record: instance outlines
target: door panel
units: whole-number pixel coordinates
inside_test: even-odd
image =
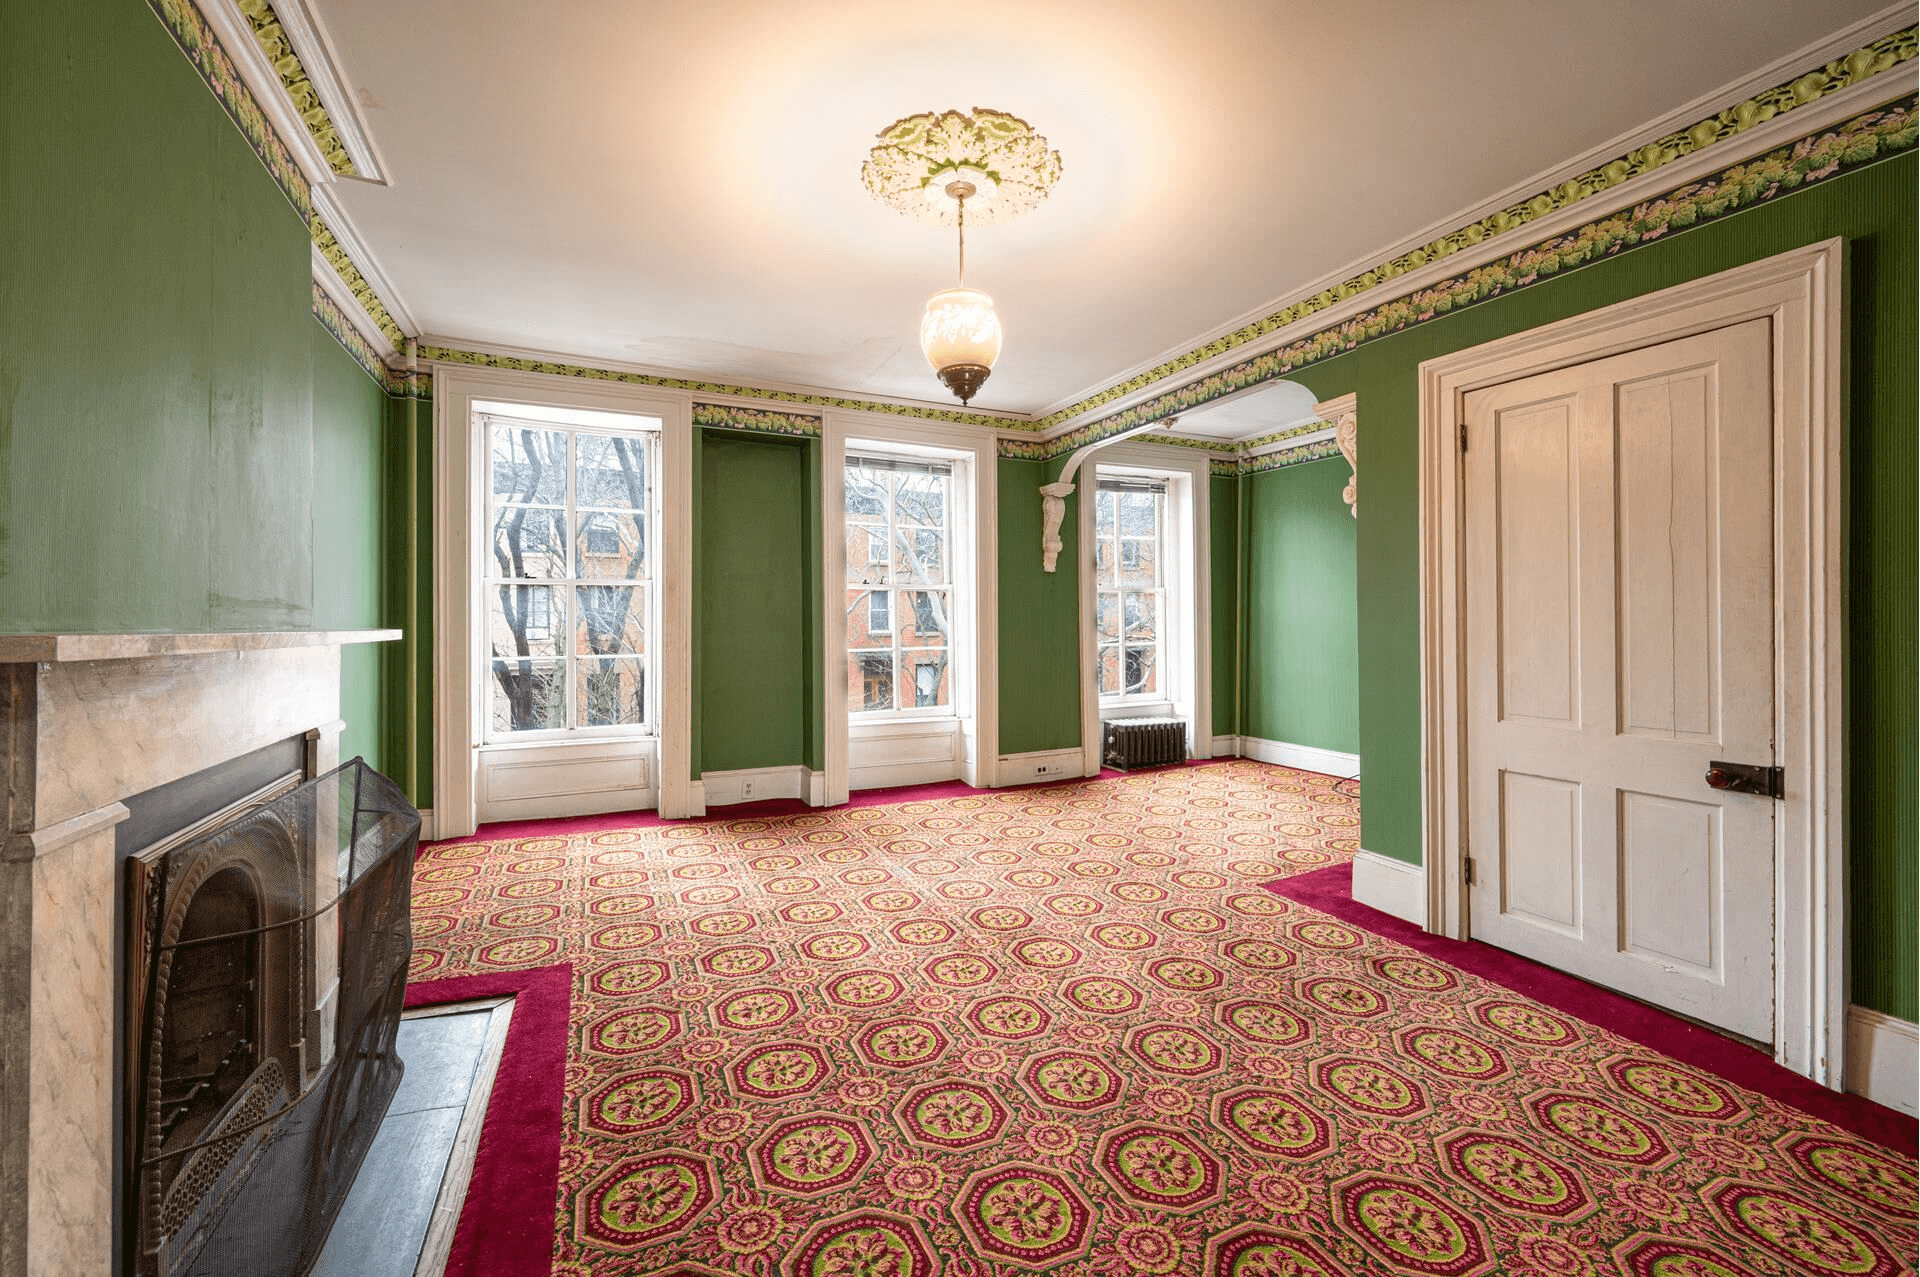
[[[1769,321],[1760,320],[1474,392],[1466,397],[1466,626],[1468,850],[1479,870],[1469,896],[1470,934],[1629,993],[1764,1041],[1772,1038],[1774,800],[1711,790],[1703,779],[1711,761],[1774,762],[1771,343]]]
[[[1578,938],[1581,928],[1582,832],[1580,826],[1581,786],[1576,782],[1509,772],[1502,774],[1501,848],[1502,914]]]
[[[1573,400],[1562,400],[1503,411],[1494,417],[1499,535],[1500,686],[1502,718],[1578,727],[1577,629],[1578,529]]]

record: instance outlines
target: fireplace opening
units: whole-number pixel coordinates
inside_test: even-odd
[[[186,911],[172,973],[160,1049],[160,1131],[162,1152],[173,1154],[196,1141],[239,1090],[258,1064],[258,961],[259,894],[249,876],[237,867],[219,872],[201,886]]]
[[[411,866],[420,816],[390,782],[358,760],[294,788],[291,780],[184,839],[171,839],[129,859],[128,1015],[138,1058],[130,1060],[127,1121],[131,1139],[125,1225],[133,1244],[128,1270],[137,1277],[295,1277],[315,1260],[401,1077],[395,1042],[411,948],[409,913]]]

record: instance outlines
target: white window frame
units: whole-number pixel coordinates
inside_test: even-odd
[[[1128,648],[1142,646],[1125,642],[1124,598],[1127,593],[1152,593],[1156,603],[1156,635],[1154,642],[1157,689],[1151,693],[1107,693],[1098,689],[1099,675],[1098,598],[1102,592],[1098,578],[1097,497],[1103,469],[1096,464],[1093,477],[1095,503],[1094,520],[1096,545],[1091,567],[1095,575],[1095,606],[1096,640],[1093,689],[1098,696],[1102,714],[1151,715],[1171,713],[1173,700],[1167,685],[1169,639],[1171,627],[1169,605],[1173,597],[1169,581],[1169,526],[1174,517],[1173,479],[1164,475],[1135,474],[1106,467],[1104,475],[1116,479],[1142,479],[1165,483],[1168,489],[1161,494],[1155,563],[1158,584],[1147,590],[1116,583],[1115,591],[1119,632],[1120,670],[1123,687],[1125,680],[1125,654]],[[1117,515],[1113,541],[1116,575],[1125,567],[1123,548],[1141,539],[1120,537]]]
[[[1128,440],[1101,447],[1086,463],[1094,474],[1082,478],[1076,500],[1080,630],[1081,740],[1085,775],[1099,774],[1102,717],[1177,716],[1188,723],[1188,755],[1195,760],[1212,757],[1210,543],[1210,452],[1198,449]],[[1100,476],[1165,479],[1168,489],[1163,523],[1162,574],[1165,601],[1161,623],[1162,697],[1104,698],[1097,695],[1097,664],[1095,546],[1095,495]]]
[[[435,835],[442,838],[471,835],[480,813],[482,750],[515,752],[495,762],[511,767],[530,797],[489,806],[535,817],[656,806],[665,818],[703,815],[691,774],[692,425],[690,393],[546,375],[434,363],[434,638],[433,774]],[[656,417],[662,422],[655,482],[659,534],[655,569],[657,630],[657,736],[483,746],[484,684],[478,675],[486,630],[476,557],[488,544],[484,429],[474,408],[485,401]]]
[[[947,593],[953,601],[954,616],[949,619],[948,661],[955,680],[947,705],[926,707],[897,707],[884,710],[855,711],[848,707],[849,723],[861,725],[917,719],[946,719],[958,717],[960,618],[965,615],[960,599],[961,585],[957,578],[961,563],[953,545],[958,538],[958,514],[964,507],[957,489],[963,480],[963,462],[935,454],[907,451],[895,446],[848,447],[847,455],[870,456],[880,460],[927,461],[949,465],[947,508],[941,533],[946,539],[946,582],[930,585],[931,589]],[[915,587],[890,579],[886,587],[868,587],[869,634],[887,634],[894,667],[895,699],[899,699],[901,656],[913,650],[902,647],[899,596],[911,593]],[[888,511],[884,527],[886,552],[879,563],[892,562],[895,538],[905,530]],[[871,617],[883,612],[887,620],[884,630],[874,627]],[[842,695],[851,693],[842,679]],[[868,556],[869,567],[875,564],[870,548]],[[844,485],[845,463],[843,458],[841,476]],[[885,608],[873,606],[884,598]],[[856,588],[848,582],[845,589]]]
[[[659,723],[660,608],[659,557],[660,549],[660,431],[642,429],[624,430],[594,425],[516,417],[509,411],[481,410],[481,464],[490,465],[487,431],[496,424],[510,423],[534,429],[567,431],[571,436],[646,436],[647,457],[645,527],[649,574],[635,583],[645,587],[645,649],[641,656],[646,689],[642,723],[495,732],[492,726],[490,700],[483,700],[479,729],[483,748],[596,738],[650,737],[657,735]],[[573,597],[579,587],[622,584],[608,579],[576,577],[571,571],[578,561],[575,444],[569,442],[567,483],[563,499],[569,576],[549,580],[502,578],[496,572],[491,553],[493,496],[490,479],[483,484],[482,526],[486,540],[478,547],[482,568],[480,609],[481,643],[486,646],[491,594],[503,585],[552,586],[564,597]],[[562,606],[559,620],[561,660],[566,671],[565,695],[569,719],[577,712],[576,655],[572,650],[578,610]],[[494,653],[485,651],[489,679]],[[550,614],[547,627],[550,633],[556,623]]]
[[[971,426],[839,410],[824,414],[821,458],[824,724],[825,736],[824,803],[845,803],[852,789],[953,778],[981,788],[994,785],[998,758],[997,462],[995,434]],[[933,717],[895,710],[896,718],[855,724],[847,703],[847,679],[845,463],[849,452],[923,457],[955,463],[949,541],[955,597],[952,712]]]

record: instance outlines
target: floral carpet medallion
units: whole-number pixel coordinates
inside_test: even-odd
[[[575,978],[554,1273],[567,1277],[1001,1277],[1040,1271],[1071,1276],[1356,1277],[1371,1273],[1535,1277],[1877,1277],[1914,1271],[1917,1180],[1912,1162],[1866,1140],[1261,887],[1351,857],[1359,815],[1351,783],[1244,761],[1038,789],[1002,791],[795,815],[428,847],[415,870],[416,978],[571,962]]]

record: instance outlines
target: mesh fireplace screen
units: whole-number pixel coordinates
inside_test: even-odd
[[[314,1263],[401,1077],[395,1042],[411,948],[409,913],[412,860],[420,829],[419,814],[391,782],[358,759],[246,811],[215,831],[133,865],[129,967],[139,1025],[132,1037],[138,1083],[130,1099],[131,1165],[128,1201],[139,1277],[295,1277]]]

